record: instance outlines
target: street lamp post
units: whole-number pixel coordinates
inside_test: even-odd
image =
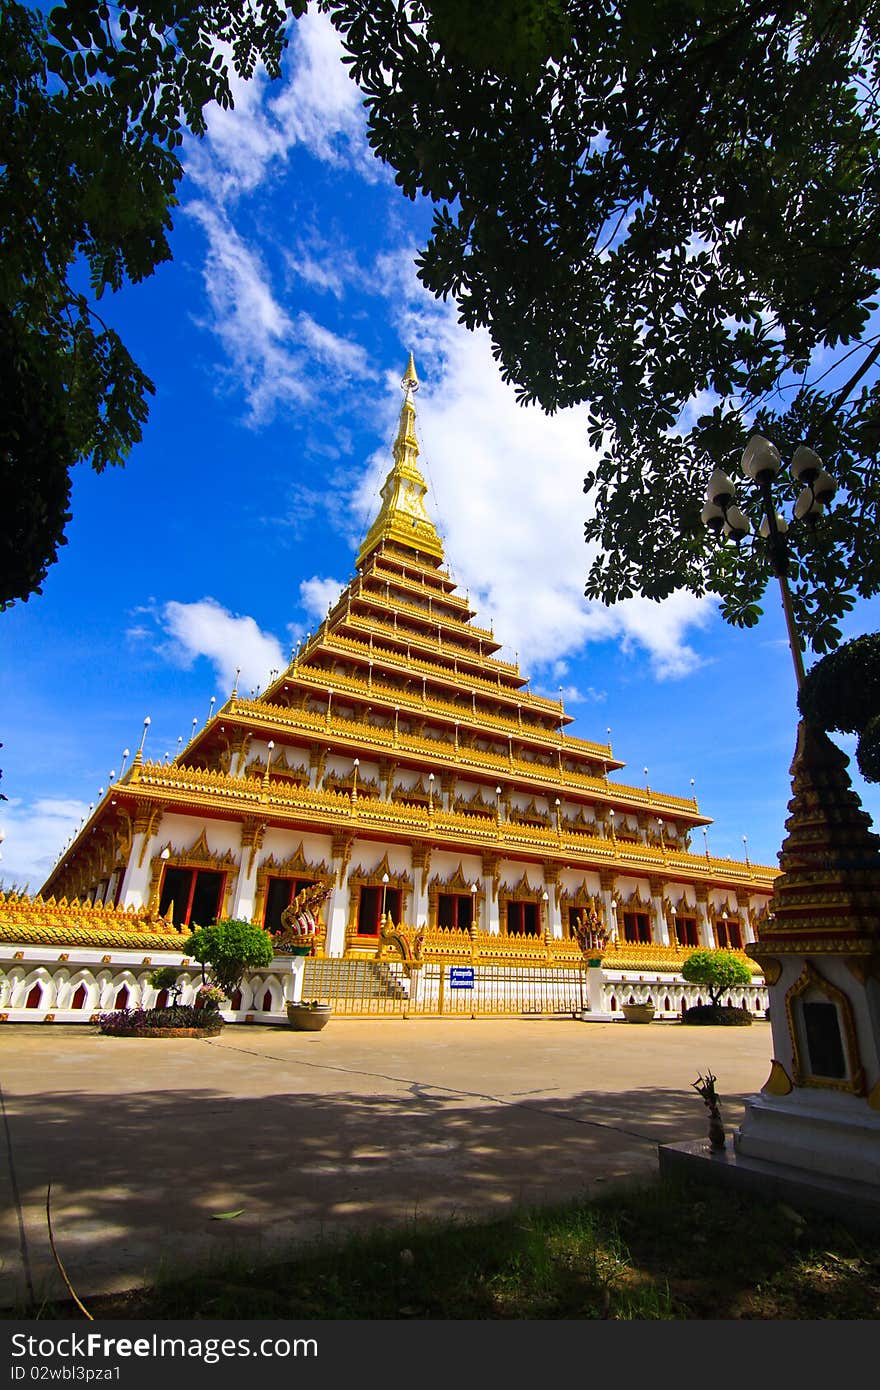
[[[788,581],[790,559],[786,537],[788,524],[783,516],[775,510],[772,485],[782,465],[781,456],[773,444],[758,434],[749,439],[741,459],[742,473],[758,487],[763,511],[760,534],[766,543],[770,568],[779,583],[783,608],[798,690],[803,685],[804,673],[801,643],[796,628]],[[799,446],[792,456],[790,470],[796,482],[803,486],[795,503],[793,517],[795,522],[813,525],[837,491],[836,482],[824,468],[820,457],[806,446]],[[736,503],[736,492],[733,481],[718,467],[710,478],[700,520],[715,533],[719,540],[730,537],[739,545],[751,529],[748,519]]]

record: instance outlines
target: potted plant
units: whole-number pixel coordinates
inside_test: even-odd
[[[627,1022],[641,1024],[651,1023],[654,1019],[655,1011],[653,1002],[650,998],[646,1001],[640,1002],[633,1001],[622,1005],[622,1011]]]
[[[314,1000],[309,1002],[287,1003],[287,1015],[290,1026],[299,1031],[320,1031],[325,1027],[331,1016],[331,1006],[324,1002]]]

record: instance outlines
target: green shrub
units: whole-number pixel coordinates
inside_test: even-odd
[[[697,1005],[685,1010],[682,1016],[682,1023],[693,1025],[748,1026],[752,1024],[752,1016],[748,1010],[742,1008],[709,1004],[710,1005]]]
[[[867,724],[861,733],[856,752],[857,762],[862,775],[866,781],[875,783],[880,781],[880,713],[877,713]]]
[[[880,634],[874,633],[851,640],[818,661],[807,674],[798,698],[799,707],[804,718],[822,730],[858,734],[857,762],[866,781],[880,782]]]
[[[230,997],[238,987],[248,969],[264,967],[271,962],[274,952],[271,937],[262,929],[240,919],[223,919],[209,926],[197,928],[183,945],[183,951],[211,969],[214,978],[226,997]]]
[[[711,1005],[720,1006],[721,995],[729,989],[751,985],[752,976],[749,967],[729,951],[701,949],[695,951],[684,961],[681,972],[686,982],[706,987],[709,993]]]

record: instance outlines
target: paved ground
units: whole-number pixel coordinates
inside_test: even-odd
[[[162,1261],[180,1268],[232,1247],[263,1251],[366,1223],[405,1223],[413,1218],[488,1213],[508,1206],[606,1190],[600,1184],[657,1173],[657,1143],[705,1136],[705,1110],[690,1084],[707,1067],[716,1074],[728,1128],[740,1122],[743,1098],[761,1087],[769,1071],[770,1028],[762,1021],[747,1029],[692,1029],[657,1022],[647,1027],[562,1020],[333,1020],[321,1034],[231,1025],[215,1040],[145,1040],[105,1038],[87,1026],[5,1025],[0,1030],[0,1077],[5,1115],[0,1130],[0,1307],[25,1306],[29,1284],[38,1298],[64,1294],[49,1248],[45,1212],[47,1186],[51,1181],[53,1226],[58,1251],[78,1293],[130,1288],[147,1281]],[[242,1209],[236,1219],[215,1221],[213,1215]]]

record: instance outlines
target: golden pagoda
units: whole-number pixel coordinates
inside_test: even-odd
[[[242,699],[236,690],[170,764],[145,761],[140,749],[128,771],[108,791],[51,874],[41,896],[143,914],[166,931],[231,915],[277,930],[282,913],[302,886],[319,882],[329,890],[317,952],[325,958],[375,955],[383,927],[395,926],[403,940],[515,940],[576,945],[575,928],[587,916],[614,949],[650,964],[656,953],[701,945],[741,948],[754,939],[772,889],[773,869],[689,852],[690,833],[709,822],[695,801],[610,779],[622,766],[609,745],[572,737],[562,703],[533,693],[518,665],[501,659],[493,630],[483,627],[445,567],[442,540],[425,507],[426,484],[418,466],[415,397],[418,381],[412,355],[402,382],[404,401],[379,510],[357,555],[355,573],[320,626],[259,698]]]

